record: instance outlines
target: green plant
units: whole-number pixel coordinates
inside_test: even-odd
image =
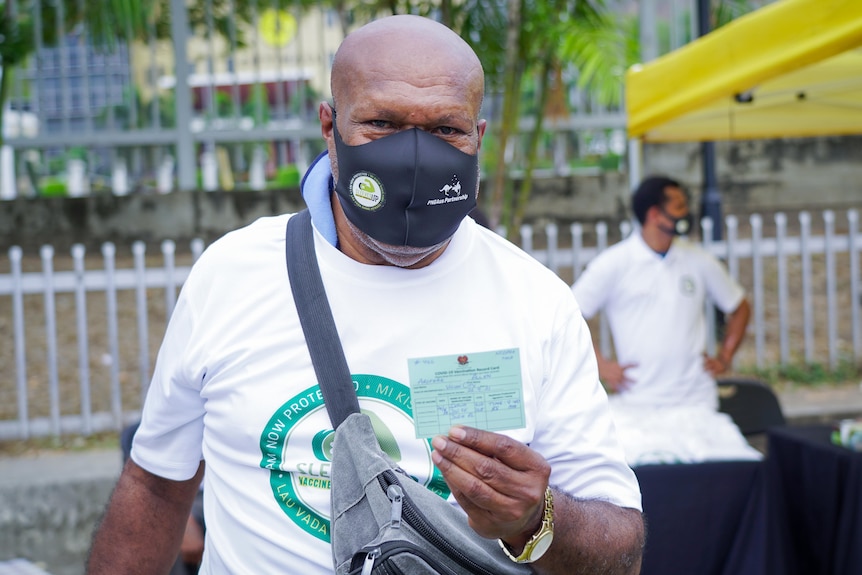
[[[847,359],[842,359],[834,369],[819,363],[800,363],[773,365],[762,368],[749,366],[743,367],[738,370],[741,374],[750,375],[763,380],[772,385],[783,381],[812,386],[840,383],[857,379],[862,373],[859,366]]]
[[[242,105],[241,112],[243,116],[252,118],[257,126],[267,125],[271,117],[271,113],[268,95],[265,87],[258,83],[252,86],[249,95],[246,100]]]
[[[595,157],[579,157],[571,159],[568,163],[571,168],[594,168],[599,167],[599,160]]]
[[[40,195],[44,197],[63,197],[67,195],[67,187],[65,181],[55,178],[47,178],[41,183],[39,191]]]
[[[273,183],[280,188],[294,188],[299,186],[300,182],[300,173],[298,167],[294,164],[289,164],[284,166],[280,166],[277,170]]]
[[[621,163],[622,157],[618,154],[610,152],[599,158],[598,163],[600,167],[603,171],[615,171],[619,170]]]
[[[86,161],[88,158],[88,153],[86,147],[76,146],[68,149],[66,153],[66,160],[73,159]]]

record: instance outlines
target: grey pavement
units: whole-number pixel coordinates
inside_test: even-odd
[[[793,389],[782,390],[778,394],[780,403],[785,416],[791,424],[810,423],[814,422],[829,423],[845,418],[862,417],[862,382],[838,386],[799,386]]]
[[[28,485],[32,486],[49,485],[61,482],[74,482],[95,477],[118,478],[122,464],[122,456],[119,450],[94,450],[71,452],[54,452],[48,451],[35,455],[16,457],[0,457],[0,490],[13,486]]]
[[[61,453],[51,452],[19,457],[0,457],[0,561],[1,573],[27,573],[24,562],[11,560],[21,559],[30,561],[51,575],[83,575],[85,558],[90,545],[92,532],[100,517],[121,469],[121,455],[118,449]]]
[[[31,561],[51,575],[83,575],[85,558],[93,530],[100,517],[121,469],[121,455],[118,449],[58,453],[52,452],[20,457],[0,457],[0,568],[12,560],[21,559]],[[862,417],[862,383],[835,387],[801,387],[779,391],[779,400],[789,424],[828,423],[851,417]]]
[[[0,561],[0,575],[51,575],[38,565],[24,559],[19,558],[6,561]]]

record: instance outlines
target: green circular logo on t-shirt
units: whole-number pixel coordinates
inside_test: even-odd
[[[270,484],[274,498],[287,517],[305,531],[326,542],[330,542],[330,519],[323,512],[329,508],[330,468],[334,433],[318,386],[313,386],[293,397],[279,407],[268,422],[260,436],[261,467],[270,470]],[[450,492],[441,474],[430,459],[431,449],[430,439],[415,439],[410,391],[407,386],[383,377],[371,375],[353,375],[353,380],[357,395],[361,401],[362,409],[370,418],[382,450],[396,463],[422,476],[415,479],[443,498],[447,498]]]

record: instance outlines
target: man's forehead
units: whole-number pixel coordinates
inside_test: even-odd
[[[382,76],[392,75],[421,82],[423,77],[430,78],[451,76],[455,78],[468,76],[472,82],[483,82],[481,63],[472,48],[451,30],[435,22],[422,18],[386,18],[348,36],[336,54],[337,64],[332,67],[347,78],[365,75],[372,79]]]
[[[374,119],[407,122],[421,118],[445,123],[449,121],[475,121],[478,116],[482,98],[477,98],[470,86],[457,82],[446,82],[424,86],[412,82],[390,81],[352,83],[339,95],[342,101],[337,106],[350,109],[350,116],[354,119]]]

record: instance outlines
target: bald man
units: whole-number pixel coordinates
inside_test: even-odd
[[[321,103],[319,116],[327,149],[303,177],[302,192],[312,217],[316,255],[362,410],[371,416],[393,459],[412,477],[465,511],[477,536],[499,540],[512,560],[531,563],[539,573],[639,573],[643,534],[640,492],[615,436],[588,331],[567,285],[529,256],[468,217],[478,195],[478,154],[486,124],[479,117],[484,89],[483,69],[471,48],[447,27],[417,16],[395,16],[372,22],[346,37],[332,64],[332,103]],[[217,241],[202,255],[186,281],[165,335],[131,455],[115,489],[90,553],[88,574],[165,573],[178,549],[184,522],[201,477],[205,478],[206,543],[201,573],[332,573],[329,485],[331,429],[284,272],[284,230],[290,214],[260,220]],[[491,431],[465,425],[447,427],[413,414],[410,392],[418,376],[408,365],[422,363],[440,368],[468,364],[497,372],[515,391],[514,423]]]

